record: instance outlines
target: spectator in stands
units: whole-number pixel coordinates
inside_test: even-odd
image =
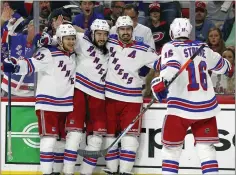
[[[234,51],[235,49],[235,13],[234,13],[233,13],[233,17],[229,19],[226,20],[223,26],[222,30],[223,38],[225,42],[226,47],[231,47]],[[235,2],[236,1],[232,2],[232,8],[233,12],[236,12],[235,11]]]
[[[24,25],[24,16],[25,18],[27,14],[25,10],[24,9],[24,2],[22,1],[3,1],[2,4],[4,7],[1,16],[1,61],[2,61],[6,58],[8,58],[8,37],[9,33],[11,35],[15,32],[21,31],[23,29]]]
[[[153,37],[155,44],[155,48],[157,52],[160,52],[160,50],[165,43],[170,41],[171,40],[169,34],[169,26],[166,21],[161,21],[160,18],[160,4],[156,2],[155,2],[149,5],[149,13],[150,17],[147,21],[146,26],[150,28],[152,32]]]
[[[143,42],[149,45],[153,48],[155,48],[154,40],[152,34],[151,29],[143,25],[138,23],[138,9],[136,5],[132,4],[126,4],[124,7],[123,11],[123,15],[125,16],[129,16],[133,21],[134,27],[133,35],[133,39],[139,42]],[[116,34],[116,30],[117,30],[115,26],[113,26],[110,31],[110,34]]]
[[[207,40],[207,36],[209,29],[215,27],[214,23],[207,19],[206,18],[207,13],[206,6],[205,2],[200,1],[196,1],[195,6],[196,9],[194,10],[196,11],[195,14],[196,14],[195,18],[196,26],[195,30],[196,40],[205,41]]]
[[[160,53],[162,47],[165,43],[170,41],[171,40],[169,34],[169,26],[166,21],[161,21],[160,14],[160,4],[156,2],[154,2],[149,5],[149,13],[150,17],[147,21],[146,26],[150,28],[152,32],[155,44],[155,48],[158,53]],[[144,97],[150,97],[152,96],[151,87],[150,87],[152,79],[160,74],[158,73],[160,72],[155,72],[154,70],[150,70],[150,71],[147,76],[146,81],[146,85],[145,90]]]
[[[125,5],[125,2],[123,1],[112,1],[111,4],[111,13],[106,15],[105,18],[106,19],[108,23],[111,27],[115,25],[116,21],[118,18],[118,17],[122,15],[122,12]]]
[[[221,56],[223,52],[226,49],[225,44],[223,39],[222,34],[219,28],[213,27],[215,28],[211,28],[208,32],[208,36],[207,41],[206,41],[209,47],[214,51],[220,54]],[[208,72],[210,76],[212,75],[212,71],[209,70]],[[218,76],[215,74],[213,74],[213,76]]]
[[[40,13],[39,11],[40,15],[39,13],[40,17],[40,20],[43,21],[45,22],[43,23],[47,23],[47,19],[51,12],[51,6],[50,1],[39,1],[39,5]]]
[[[56,30],[59,25],[63,23],[63,24],[67,23],[69,24],[73,23],[71,21],[72,19],[71,14],[72,16],[71,11],[71,9],[67,9],[60,8],[53,10],[48,19],[49,24],[48,26],[50,27],[49,32],[50,35],[52,36],[56,34]]]
[[[211,78],[212,78],[212,80],[215,92],[218,94],[235,94],[235,51],[230,48],[225,48],[227,49],[223,52],[222,57],[226,58],[230,63],[231,63],[232,67],[231,71],[228,74],[230,75],[217,75],[213,74]]]
[[[231,3],[233,2],[229,1],[226,1],[227,0],[223,1],[208,1],[207,6],[207,10],[208,14],[207,15],[207,19],[211,20],[215,25],[216,27],[221,28],[224,22],[227,18],[231,18],[233,14],[233,11],[230,9],[232,8]]]
[[[221,56],[223,52],[226,49],[225,44],[223,39],[222,34],[219,28],[213,27],[215,28],[211,28],[208,33],[208,36],[207,43],[211,49],[215,51],[216,52],[218,52]]]
[[[235,94],[235,54],[234,50],[233,50],[230,48],[225,48],[227,49],[223,52],[222,57],[226,58],[230,63],[231,63],[232,67],[231,71],[229,72],[229,76],[224,76],[227,80],[227,84],[226,93],[229,94]]]
[[[6,31],[21,30],[23,26],[22,23],[24,19],[25,18],[27,17],[27,13],[24,6],[24,1],[5,1],[1,2],[1,4],[3,7],[1,17],[1,36],[3,36],[3,32]]]
[[[15,33],[11,38],[11,43],[12,43],[10,47],[11,51],[11,57],[15,57],[17,59],[21,57],[27,58],[32,57],[33,53],[33,49],[36,44],[37,39],[37,35],[35,36],[33,21],[29,21],[31,22],[27,25],[26,32],[20,33]],[[22,76],[13,74],[11,78],[12,78],[11,87],[11,94],[15,96],[26,97],[30,97],[34,96],[34,74],[29,75],[27,76],[23,76],[23,80],[21,83],[20,80]],[[7,96],[8,90],[8,76],[4,72],[4,76],[3,76],[1,88],[2,88],[2,96]]]
[[[168,24],[170,25],[175,18],[180,18],[182,15],[180,2],[178,1],[166,0],[162,0],[164,1],[157,1],[160,3],[161,9],[161,14],[162,20],[167,21]]]
[[[85,31],[85,30],[89,29],[92,23],[95,19],[104,19],[104,16],[101,14],[94,12],[93,7],[94,9],[95,2],[93,1],[81,1],[80,4],[82,12],[82,13],[76,16],[72,23],[77,31],[80,32],[84,33]]]

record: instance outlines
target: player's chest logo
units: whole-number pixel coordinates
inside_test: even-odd
[[[144,37],[136,36],[135,37],[135,41],[140,42],[144,42]]]
[[[65,77],[69,77],[69,76],[71,72],[71,69],[70,71],[68,67],[63,60],[60,60],[58,64],[58,68],[60,68],[62,72],[65,72]]]
[[[95,65],[95,69],[98,70],[98,74],[99,74],[103,75],[105,71],[105,69],[101,67],[103,66],[103,65],[100,60],[102,60],[97,56],[96,55],[96,51],[94,46],[90,46],[87,50],[87,53],[88,51],[90,57],[93,58],[93,62]]]
[[[160,41],[164,38],[165,34],[166,33],[160,32],[157,32],[153,33],[153,37],[155,43],[156,42]]]
[[[113,47],[110,47],[110,61],[111,61],[110,63],[113,68],[114,65],[114,69],[121,78],[122,79],[125,81],[126,81],[127,84],[131,84],[133,81],[133,77],[127,72],[126,71],[124,67],[125,67],[124,64],[125,63],[121,63],[119,62],[120,58],[117,58],[116,55],[117,52],[116,51],[115,52]],[[128,54],[130,56],[127,56],[131,58],[135,57],[136,53],[135,49],[134,51],[130,51],[132,52]]]

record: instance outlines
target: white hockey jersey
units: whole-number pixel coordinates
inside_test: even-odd
[[[18,61],[20,68],[19,72],[16,74],[23,75],[34,72],[38,72],[37,81],[36,97],[35,110],[40,110],[60,112],[69,112],[73,110],[73,102],[75,74],[76,62],[76,58],[75,53],[68,55],[64,52],[55,47],[51,47],[47,48],[42,48],[38,51],[34,57],[27,59],[22,59]]]
[[[75,87],[88,94],[94,97],[101,99],[105,99],[105,76],[107,69],[109,54],[104,55],[101,51],[94,46],[86,35],[87,34],[81,33],[77,33],[77,42],[75,46],[75,51],[78,55],[77,54],[78,58],[76,70],[76,80]]]
[[[195,57],[194,61],[190,63],[190,64],[169,87],[169,92],[167,98],[167,114],[176,115],[184,118],[191,119],[200,119],[209,118],[215,116],[220,110],[216,98],[212,83],[211,78],[208,73],[208,70],[211,70],[215,73],[219,74],[223,74],[230,70],[230,64],[227,60],[223,58],[217,53],[210,49],[206,44],[202,51]],[[178,72],[181,67],[198,49],[203,43],[198,41],[187,41],[183,42],[179,41],[171,41],[163,46],[161,54],[161,69],[160,76],[169,81]]]
[[[144,80],[139,76],[139,71],[142,67],[146,66],[153,69],[157,70],[159,68],[160,60],[160,56],[152,49],[147,45],[141,42],[136,42],[135,40],[132,44],[126,45],[122,44],[118,39],[118,35],[111,35],[108,41],[107,47],[108,47],[110,56],[108,64],[108,69],[106,77],[105,95],[107,97],[121,101],[128,102],[143,103],[142,92],[142,85],[144,84]]]

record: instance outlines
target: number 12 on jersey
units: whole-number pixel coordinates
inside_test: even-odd
[[[196,68],[194,62],[191,62],[186,69],[186,71],[188,71],[189,84],[187,85],[188,91],[198,91],[200,89],[200,85],[203,90],[206,91],[207,89],[207,79],[206,70],[207,66],[205,61],[201,61]],[[199,74],[200,80],[200,84],[198,81],[197,83],[196,75]]]

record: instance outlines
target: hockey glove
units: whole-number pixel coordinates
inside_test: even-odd
[[[151,83],[151,87],[153,95],[159,102],[163,102],[161,101],[166,98],[168,93],[168,89],[165,86],[165,82],[163,78],[164,77],[157,77],[153,79]]]
[[[16,58],[12,58],[9,60],[10,59],[5,59],[3,62],[3,72],[15,73],[19,72],[19,65],[18,67]]]
[[[52,44],[52,38],[48,33],[44,32],[43,32],[40,38],[37,43],[37,47],[41,48],[42,47],[47,46]]]

